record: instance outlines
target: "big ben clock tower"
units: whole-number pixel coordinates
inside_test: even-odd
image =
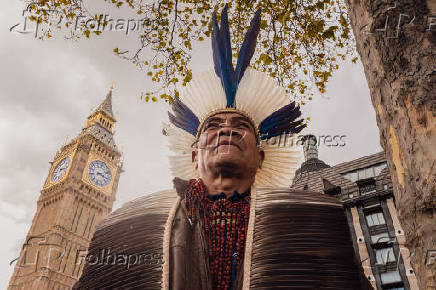
[[[87,249],[96,226],[111,211],[117,189],[119,178],[122,171],[121,155],[113,139],[114,128],[116,121],[112,111],[112,87],[103,102],[87,119],[81,133],[69,143],[61,148],[55,155],[45,183],[38,200],[36,213],[17,262],[8,289],[70,289],[80,276],[85,262]]]

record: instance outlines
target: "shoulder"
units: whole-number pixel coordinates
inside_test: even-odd
[[[262,219],[256,219],[256,223],[264,223],[275,222],[276,218],[280,217],[284,218],[283,222],[289,219],[297,221],[299,225],[312,223],[316,226],[323,224],[327,224],[332,228],[332,222],[337,225],[341,224],[342,227],[347,228],[347,222],[344,208],[341,202],[334,197],[317,192],[304,190],[296,190],[288,188],[280,188],[265,187],[256,189],[255,200],[255,210],[256,216],[261,215]]]
[[[330,196],[324,194],[319,192],[304,190],[299,190],[283,187],[258,187],[256,190],[256,198],[259,202],[270,203],[277,203],[277,202],[289,204],[310,204],[322,206],[329,206],[343,208],[342,204],[337,198]]]
[[[342,203],[335,198],[318,192],[298,190],[287,188],[264,188],[256,188],[255,223],[252,244],[251,268],[256,270],[256,275],[252,275],[251,285],[268,285],[273,282],[277,285],[289,285],[289,281],[297,279],[305,282],[305,287],[312,289],[324,288],[339,289],[360,289],[359,266],[356,261],[347,221]],[[312,273],[325,273],[322,275],[316,275]]]
[[[161,214],[169,211],[177,197],[177,192],[173,189],[165,190],[142,196],[126,203],[108,215],[98,226],[97,231],[103,228],[113,226],[120,223],[124,222],[127,220],[133,220],[139,217],[144,217],[151,216],[155,214]]]
[[[98,226],[91,241],[80,280],[76,284],[73,289],[111,289],[122,288],[128,285],[133,287],[148,287],[152,289],[160,289],[163,258],[163,239],[165,226],[170,211],[178,195],[175,190],[165,190],[141,197],[126,203],[106,217]]]

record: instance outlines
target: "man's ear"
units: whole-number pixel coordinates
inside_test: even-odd
[[[195,168],[197,171],[198,167],[198,150],[196,149],[194,150],[193,150],[191,154],[192,158],[192,163],[195,163]]]
[[[265,153],[263,149],[259,149],[260,159],[260,160],[259,168],[262,168],[262,165],[265,158]]]

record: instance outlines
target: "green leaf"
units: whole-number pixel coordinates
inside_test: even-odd
[[[338,26],[332,26],[330,27],[326,30],[323,32],[323,37],[331,39],[333,39],[334,41],[335,37],[335,32],[338,28]]]

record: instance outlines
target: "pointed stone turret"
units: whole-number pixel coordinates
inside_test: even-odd
[[[82,131],[82,134],[88,134],[98,139],[115,150],[117,148],[113,139],[114,128],[116,123],[116,120],[112,110],[112,95],[113,85],[112,85],[105,98],[101,104],[88,116],[86,123]]]
[[[99,106],[96,110],[96,112],[100,112],[98,111],[105,113],[107,116],[115,121],[116,121],[112,109],[112,90],[113,88],[112,85],[108,93],[107,94],[105,99]]]
[[[101,104],[88,116],[86,124],[84,129],[89,127],[97,123],[109,131],[113,133],[113,128],[116,122],[116,120],[112,110],[112,96],[113,84],[109,90],[105,98]]]

